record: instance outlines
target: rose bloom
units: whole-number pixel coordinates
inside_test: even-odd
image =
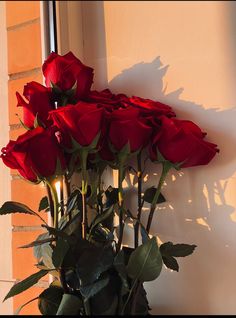
[[[93,69],[85,65],[77,58],[76,58],[72,52],[70,52],[62,56],[52,52],[44,63],[42,67],[43,72],[46,81],[46,85],[49,87],[51,86],[51,82],[57,85],[62,91],[66,91],[71,89],[77,81],[77,85],[75,97],[80,99],[85,98],[88,94],[90,90],[91,86],[93,82]]]
[[[150,149],[150,156],[151,160],[156,161],[157,159],[157,149],[165,159],[173,163],[179,163],[183,162],[181,167],[188,167],[208,164],[219,150],[217,149],[217,145],[204,140],[206,133],[203,133],[199,127],[194,123],[190,121],[186,120],[181,120],[174,118],[168,118],[164,116],[159,117],[161,121],[161,125],[159,130],[152,138]]]
[[[139,109],[142,115],[145,116],[158,117],[164,115],[168,117],[173,117],[177,115],[175,114],[170,106],[157,101],[154,101],[149,99],[145,99],[140,97],[134,96],[132,96],[129,100],[130,105],[134,107]]]
[[[130,152],[134,152],[146,146],[152,132],[152,128],[146,124],[146,120],[140,116],[140,110],[136,109],[129,107],[130,108],[114,110],[111,115],[111,119],[109,131],[108,135],[108,139],[116,151],[120,151],[128,142],[130,146]]]
[[[37,127],[37,128],[30,130],[18,137],[16,141],[10,140],[7,146],[2,149],[1,159],[2,159],[5,165],[12,169],[17,169],[20,174],[26,179],[33,182],[37,182],[37,176],[47,178],[52,176],[58,173],[62,173],[65,168],[65,162],[63,154],[60,148],[59,148],[57,140],[55,136],[55,127],[46,130],[41,127]],[[60,171],[57,171],[58,163],[59,162],[61,167]]]
[[[106,111],[110,112],[116,109],[121,108],[125,108],[128,106],[129,98],[124,94],[113,94],[109,89],[105,89],[100,92],[96,91],[97,90],[91,91],[90,92],[88,98],[88,102],[99,103],[99,106],[105,108]]]
[[[44,86],[36,82],[32,81],[33,82],[27,83],[24,87],[23,96],[27,99],[28,103],[22,97],[17,91],[16,94],[18,102],[17,106],[23,107],[23,121],[26,126],[30,128],[34,128],[34,121],[37,114],[40,121],[46,125],[48,124],[47,122],[48,112],[54,108],[52,105],[52,94],[51,89]]]
[[[89,146],[93,141],[98,134],[103,129],[104,111],[102,108],[98,108],[96,104],[86,103],[81,101],[74,105],[68,105],[64,107],[54,110],[49,113],[49,119],[52,120],[53,124],[58,127],[62,134],[62,145],[68,148],[72,148],[72,142],[70,136],[81,146]]]

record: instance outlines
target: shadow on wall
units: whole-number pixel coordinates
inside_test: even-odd
[[[151,302],[152,314],[180,313],[198,314],[214,311],[214,294],[222,293],[223,299],[227,298],[232,308],[233,297],[227,294],[226,289],[236,292],[235,284],[232,280],[232,275],[235,271],[236,253],[236,218],[232,216],[236,209],[227,202],[225,195],[230,177],[235,173],[236,167],[235,157],[236,141],[232,134],[235,124],[236,106],[229,109],[206,108],[191,101],[182,100],[180,96],[184,89],[180,88],[166,95],[163,85],[163,78],[168,70],[168,66],[163,66],[159,56],[149,63],[142,62],[124,70],[110,81],[108,87],[115,93],[122,92],[130,96],[134,95],[161,101],[172,106],[178,118],[192,120],[207,132],[206,140],[217,144],[221,152],[208,165],[182,169],[180,172],[173,170],[169,173],[162,191],[168,201],[160,205],[152,221],[151,235],[157,235],[162,242],[197,244],[197,248],[193,255],[183,260],[179,259],[180,273],[173,273],[165,269],[165,273],[160,276],[158,286],[164,283],[166,291],[154,289],[157,301],[153,298]],[[156,185],[159,177],[160,167],[150,163],[147,172],[145,188]],[[201,304],[200,308],[178,308],[179,304],[188,298],[196,300],[196,304]],[[135,186],[131,181],[127,181],[129,186],[127,190],[129,196],[135,198],[136,191]],[[176,294],[176,303],[167,308],[169,292]],[[133,247],[133,235],[127,230],[127,241]],[[131,198],[130,207],[132,211],[136,211],[136,203]],[[148,214],[148,205],[145,213],[144,211],[143,221],[145,225]],[[178,289],[178,279],[181,279],[181,294]],[[221,273],[219,278],[219,268]]]

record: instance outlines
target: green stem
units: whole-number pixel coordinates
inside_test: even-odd
[[[49,183],[46,183],[46,187],[48,199],[49,203],[50,213],[52,221],[53,223],[54,221],[54,206],[51,192],[50,187],[48,184]]]
[[[50,189],[51,194],[53,203],[53,214],[54,212],[53,219],[53,225],[56,230],[58,227],[58,200],[57,193],[55,187],[52,183],[52,182],[48,181],[50,182],[47,183]]]
[[[68,176],[65,174],[64,177],[65,186],[66,190],[66,195],[67,203],[69,199],[71,194],[70,184],[70,180]],[[70,212],[68,216],[70,222],[71,219],[71,214]]]
[[[171,167],[171,165],[168,161],[164,161],[162,164],[162,171],[161,175],[157,188],[156,192],[152,201],[150,210],[147,224],[146,229],[147,233],[149,233],[153,217],[156,207],[159,196],[161,192],[162,185],[163,185],[167,174],[169,171]]]
[[[62,200],[58,203],[60,203],[61,213],[61,218],[64,214],[64,186],[63,188],[64,183],[64,179],[63,174],[60,178],[60,200]]]
[[[84,304],[85,314],[86,316],[90,316],[91,314],[90,308],[89,299],[84,299]]]
[[[87,224],[86,201],[85,183],[83,179],[82,181],[82,193],[81,191],[82,197],[82,238],[85,239],[86,239],[87,228]]]
[[[98,204],[100,207],[100,211],[99,211],[101,215],[103,213],[103,209],[102,194],[102,190],[101,186],[102,180],[101,178],[102,174],[99,170],[98,173],[99,173],[98,184]]]
[[[120,251],[123,237],[124,226],[123,215],[123,193],[122,182],[124,178],[124,167],[122,163],[119,165],[118,174],[118,196],[119,218],[119,235],[117,247],[117,253]]]
[[[138,178],[138,207],[137,220],[134,227],[134,247],[137,248],[139,243],[139,222],[141,218],[142,208],[142,200],[141,196],[142,192],[142,175],[141,156],[141,151],[140,151],[137,156],[137,164],[138,170],[137,174]]]
[[[82,197],[82,238],[85,239],[86,239],[87,229],[88,225],[87,212],[86,200],[87,188],[87,159],[88,153],[86,150],[82,150],[81,152],[81,156],[82,174],[82,189],[81,193]]]

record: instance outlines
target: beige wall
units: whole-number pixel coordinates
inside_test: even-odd
[[[79,56],[84,55],[83,62],[95,68],[94,89],[102,89],[108,86],[115,92],[122,92],[155,99],[170,104],[176,112],[178,117],[193,120],[208,132],[208,140],[219,144],[220,154],[207,166],[184,169],[179,173],[173,172],[167,179],[163,192],[167,199],[153,220],[152,234],[158,236],[161,241],[171,241],[175,243],[197,244],[196,252],[187,258],[178,259],[180,267],[179,273],[164,269],[156,281],[146,284],[152,314],[236,314],[236,277],[235,273],[236,255],[236,173],[236,118],[235,114],[236,96],[236,81],[235,77],[236,61],[236,47],[235,32],[236,2],[232,1],[154,1],[87,1],[82,3],[83,52],[74,52]],[[156,184],[155,176],[150,175],[148,185]]]

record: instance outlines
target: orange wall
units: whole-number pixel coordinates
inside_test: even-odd
[[[19,134],[23,133],[24,129],[20,128],[19,121],[15,114],[18,113],[21,117],[22,113],[21,108],[16,107],[17,103],[15,93],[16,91],[23,92],[23,88],[26,83],[32,81],[37,81],[42,83],[41,66],[42,56],[40,22],[40,1],[6,1],[7,40],[8,42],[8,72],[9,76],[8,87],[10,138],[15,140]],[[12,224],[13,228],[12,237],[13,279],[21,280],[38,270],[34,265],[37,261],[33,256],[33,249],[19,249],[18,247],[35,240],[41,231],[40,222],[31,216],[17,214],[12,217]],[[15,171],[11,171],[12,180],[11,181],[11,191],[12,195],[11,199],[17,201],[24,203],[37,211],[38,205],[41,198],[45,195],[44,187],[32,185],[23,180],[19,179]],[[42,283],[13,298],[13,304],[14,310],[27,301],[39,295],[43,291]],[[37,306],[37,300],[24,308],[20,314],[39,314]]]

